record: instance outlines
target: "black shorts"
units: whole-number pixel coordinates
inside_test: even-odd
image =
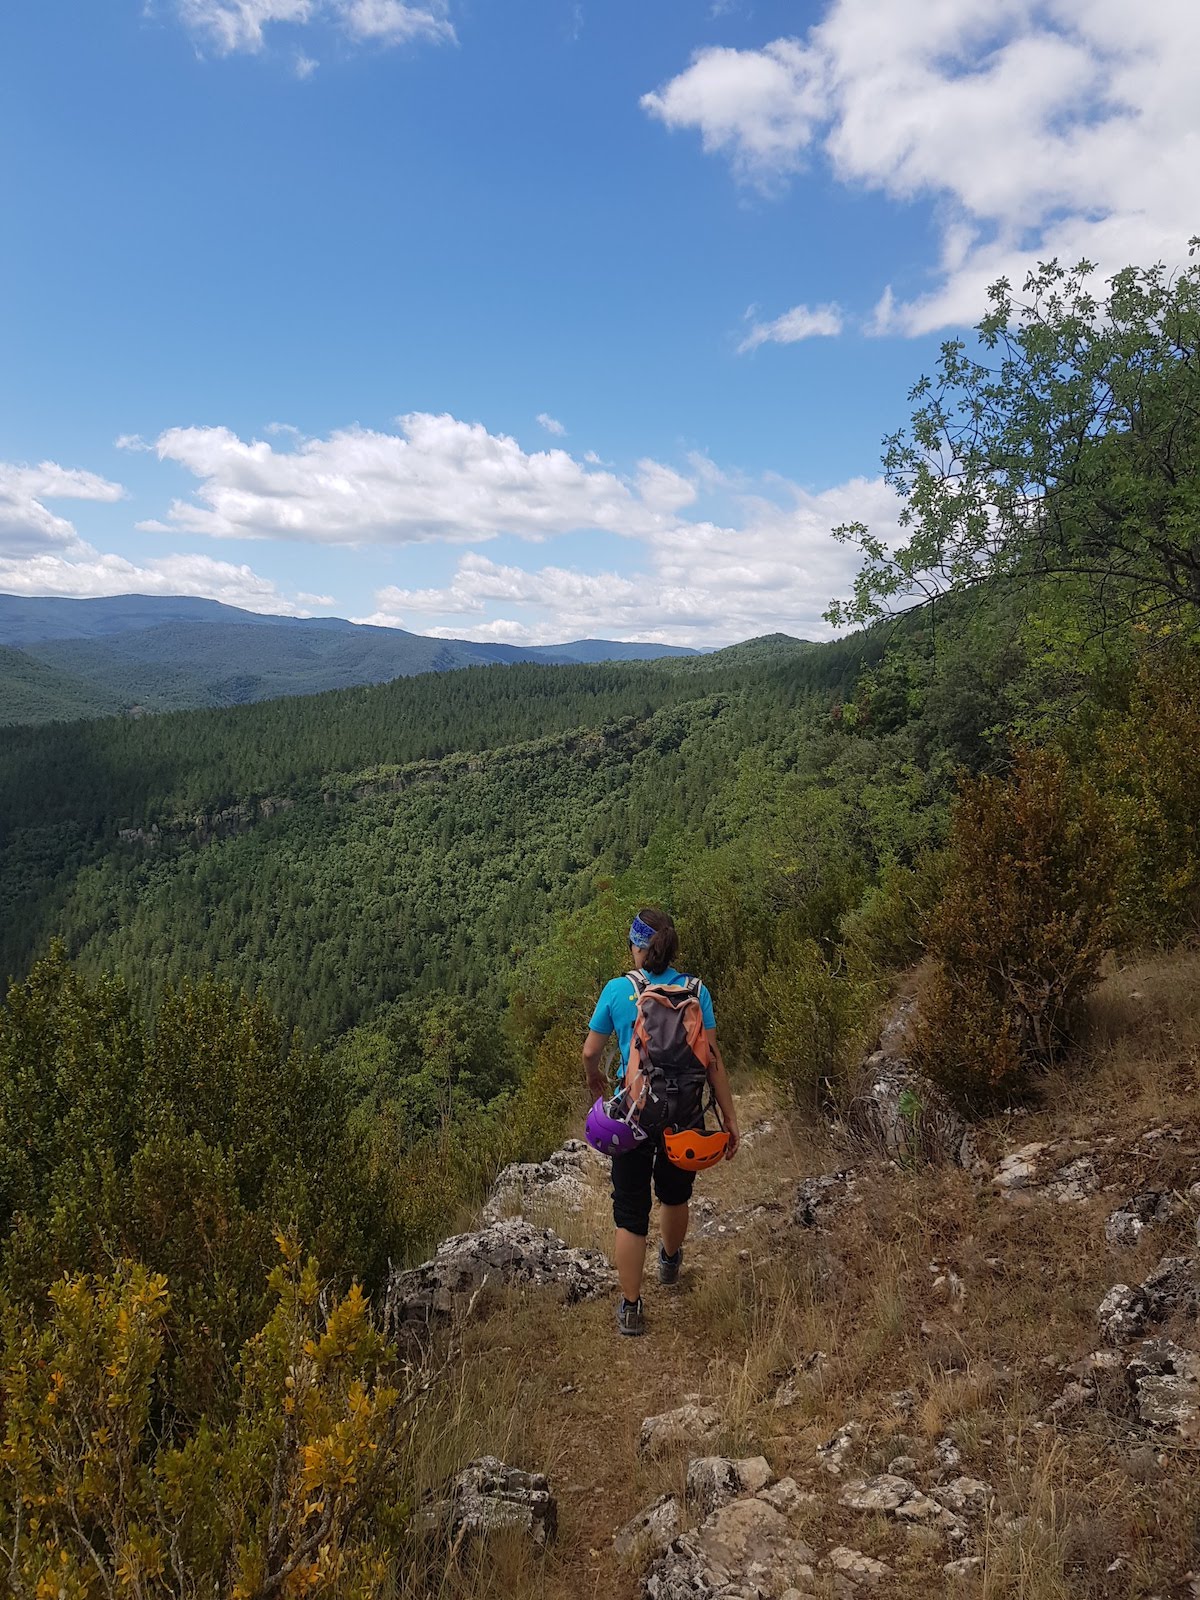
[[[661,1205],[673,1206],[686,1203],[691,1197],[695,1175],[669,1162],[661,1138],[648,1141],[631,1152],[615,1156],[612,1161],[613,1213],[615,1226],[644,1237],[648,1234],[651,1207],[651,1186]]]

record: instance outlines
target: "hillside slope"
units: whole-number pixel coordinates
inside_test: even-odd
[[[530,647],[427,637],[396,628],[361,625],[337,618],[300,618],[263,615],[192,597],[127,596],[89,600],[39,599],[0,594],[0,645],[22,651],[22,661],[0,657],[0,705],[6,722],[59,720],[130,710],[158,712],[195,707],[220,707],[388,681],[407,675],[526,661],[554,664],[649,660],[696,655],[683,647],[587,639],[558,645]],[[48,668],[38,697],[22,696],[21,685],[33,670],[27,660]],[[86,695],[72,690],[77,679],[91,686]],[[61,693],[53,693],[56,675],[63,675]]]
[[[559,1506],[559,1538],[545,1557],[520,1547],[465,1562],[448,1594],[496,1593],[483,1574],[503,1571],[504,1592],[517,1598],[727,1593],[685,1584],[686,1558],[619,1557],[613,1535],[661,1495],[676,1497],[681,1523],[725,1561],[733,1585],[753,1579],[752,1560],[791,1562],[791,1582],[760,1572],[761,1594],[909,1599],[951,1595],[1003,1600],[1110,1600],[1195,1593],[1200,1341],[1186,1293],[1151,1316],[1141,1333],[1106,1343],[1096,1312],[1113,1284],[1143,1280],[1163,1258],[1181,1258],[1199,1284],[1197,1057],[1200,1038],[1196,957],[1149,963],[1108,980],[1090,1005],[1086,1055],[1052,1082],[1035,1116],[993,1119],[978,1130],[988,1169],[974,1177],[956,1166],[904,1169],[830,1131],[798,1131],[765,1088],[741,1092],[743,1122],[752,1135],[740,1157],[699,1179],[680,1285],[662,1290],[648,1273],[646,1338],[619,1339],[607,1297],[546,1313],[553,1289],[503,1290],[477,1307],[463,1334],[453,1405],[432,1419],[420,1470],[430,1494],[464,1461],[486,1454],[547,1476]],[[764,1456],[777,1491],[764,1512],[751,1492],[715,1524],[682,1493],[689,1458]],[[581,1211],[553,1196],[523,1209],[575,1245],[611,1249],[605,1173],[598,1161]],[[715,1408],[716,1426],[656,1455],[638,1447],[644,1418],[672,1411],[689,1399]],[[1149,1193],[1172,1200],[1133,1246],[1109,1242],[1107,1218],[1135,1196]],[[1195,1363],[1195,1379],[1148,1377],[1164,1339]]]
[[[0,725],[35,724],[54,721],[109,716],[122,708],[119,696],[57,666],[37,659],[22,651],[0,645]]]

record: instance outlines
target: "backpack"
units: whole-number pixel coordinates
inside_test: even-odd
[[[703,1128],[709,1064],[712,1060],[699,998],[700,980],[691,976],[676,984],[651,984],[640,969],[627,975],[635,988],[637,1006],[625,1078],[625,1095],[633,1115],[646,1135],[655,1136],[668,1128],[679,1130]]]

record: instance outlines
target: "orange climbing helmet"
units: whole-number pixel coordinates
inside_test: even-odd
[[[684,1170],[695,1172],[701,1171],[717,1164],[724,1159],[729,1142],[729,1135],[725,1131],[707,1132],[700,1130],[667,1131],[664,1136],[665,1153],[672,1164]]]

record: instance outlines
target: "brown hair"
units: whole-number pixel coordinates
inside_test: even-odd
[[[659,909],[644,909],[638,912],[638,918],[654,930],[654,935],[642,958],[642,966],[653,975],[659,975],[672,965],[679,949],[677,932],[670,916]]]

